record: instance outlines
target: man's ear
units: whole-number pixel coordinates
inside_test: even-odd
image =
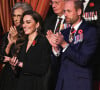
[[[82,14],[82,10],[80,9],[79,10],[78,8],[77,13],[79,16]]]

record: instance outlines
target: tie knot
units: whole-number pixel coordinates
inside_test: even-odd
[[[76,31],[73,27],[71,30],[71,33],[75,33]]]
[[[59,20],[60,23],[62,19],[62,18],[58,18]]]

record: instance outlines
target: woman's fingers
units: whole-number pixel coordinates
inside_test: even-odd
[[[4,56],[4,61],[2,62],[7,62],[11,60],[11,58],[7,56]]]
[[[13,66],[16,66],[18,62],[18,61],[17,57],[12,57],[12,58],[9,63]]]

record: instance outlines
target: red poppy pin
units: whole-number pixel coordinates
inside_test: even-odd
[[[36,40],[33,40],[32,46],[35,46],[36,42]]]
[[[77,32],[80,34],[84,33],[83,32],[83,30],[81,29]]]
[[[90,7],[94,7],[94,3],[92,1],[89,5]]]

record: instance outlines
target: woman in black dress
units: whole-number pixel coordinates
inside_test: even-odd
[[[29,4],[25,3],[19,3],[21,2],[17,3],[16,3],[12,9],[12,18],[13,24],[10,28],[9,32],[5,34],[3,38],[2,43],[0,50],[0,62],[3,63],[3,68],[1,72],[0,73],[0,90],[14,90],[14,85],[16,85],[17,81],[15,69],[16,68],[9,63],[9,62],[12,57],[12,56],[16,55],[16,51],[15,48],[16,42],[18,39],[18,38],[22,37],[23,34],[23,40],[24,38],[24,34],[22,30],[18,28],[20,28],[19,24],[20,26],[20,20],[22,15],[24,11],[31,10],[32,10],[32,8]]]
[[[19,49],[19,45],[17,45],[18,47],[17,47],[19,51],[18,55],[19,56],[12,58],[11,62],[12,60],[12,65],[16,66],[16,61],[17,63],[18,61],[17,66],[20,67],[20,71],[18,79],[18,84],[16,84],[16,90],[48,90],[48,86],[47,88],[49,73],[48,75],[50,68],[50,60],[51,60],[50,58],[51,48],[49,43],[45,36],[44,37],[41,33],[43,25],[42,27],[43,22],[42,24],[42,19],[40,15],[37,12],[33,11],[26,11],[23,15],[21,20],[22,26],[24,31],[27,36],[27,37],[24,44],[23,44]]]

